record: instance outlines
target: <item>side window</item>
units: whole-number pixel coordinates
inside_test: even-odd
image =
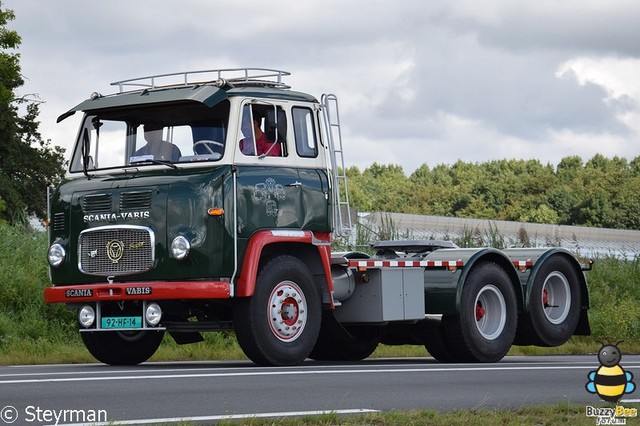
[[[241,152],[245,155],[255,155],[256,149],[255,145],[254,130],[251,107],[250,105],[243,105],[243,111],[241,121],[241,130],[243,138],[239,142]]]
[[[271,105],[256,104],[250,105],[248,104],[243,106],[243,111],[241,121],[242,138],[239,142],[241,152],[245,155],[262,157],[271,156],[286,156],[286,128],[287,128],[285,112],[279,106]]]
[[[308,157],[315,158],[318,154],[316,138],[316,133],[313,118],[312,110],[308,108],[292,107],[293,123],[294,127],[296,148],[297,152],[300,157]]]

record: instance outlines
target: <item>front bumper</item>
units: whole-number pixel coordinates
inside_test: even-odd
[[[59,286],[47,287],[44,291],[44,298],[46,303],[77,303],[97,301],[151,300],[215,299],[228,299],[233,297],[233,285],[227,281],[178,281],[174,282],[160,281],[146,281],[142,282],[114,283]]]

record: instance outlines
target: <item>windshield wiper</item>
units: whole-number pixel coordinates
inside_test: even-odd
[[[176,169],[178,168],[176,165],[169,161],[161,160],[157,160],[146,156],[142,157],[134,157],[130,158],[130,165],[148,163],[163,165]]]
[[[91,158],[90,155],[90,139],[89,134],[87,129],[85,127],[83,134],[83,138],[81,148],[82,164],[82,168],[83,172],[87,179],[91,179],[93,176],[88,173],[88,164]]]

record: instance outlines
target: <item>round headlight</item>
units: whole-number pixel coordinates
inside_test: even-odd
[[[79,311],[78,316],[79,322],[84,328],[88,328],[92,326],[95,320],[95,311],[92,306],[88,305],[84,305]]]
[[[160,323],[162,316],[162,311],[159,305],[155,303],[151,303],[146,307],[145,318],[149,325],[154,326],[158,325]]]
[[[171,242],[171,251],[174,258],[181,260],[185,259],[188,255],[190,250],[190,244],[186,237],[182,236],[178,236]]]
[[[48,261],[52,267],[57,267],[61,265],[64,261],[66,256],[66,252],[62,245],[57,243],[52,245],[51,245],[48,251]]]

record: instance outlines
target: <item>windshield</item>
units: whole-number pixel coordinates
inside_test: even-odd
[[[229,113],[229,102],[225,101],[211,108],[197,103],[162,105],[141,108],[113,110],[88,114],[84,118],[70,165],[70,172],[83,172],[85,164],[88,171],[157,164],[189,163],[197,161],[219,161],[224,155]]]

